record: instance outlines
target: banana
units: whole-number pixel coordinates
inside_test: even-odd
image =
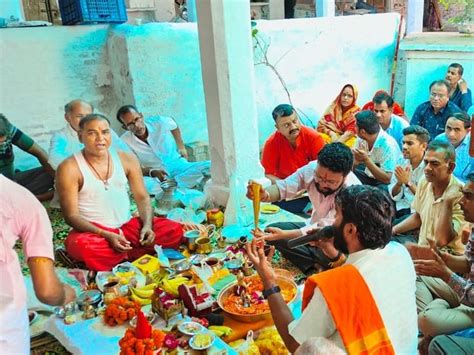
[[[142,290],[154,290],[156,288],[157,284],[155,283],[152,283],[148,284],[140,288]]]
[[[153,294],[154,290],[153,289],[149,290],[140,289],[134,288],[132,288],[132,293],[139,297],[139,298],[150,299]]]
[[[213,326],[209,326],[208,329],[214,331],[221,333],[225,336],[229,335],[232,333],[232,329],[231,328],[226,326],[222,326],[212,325]]]
[[[210,331],[214,333],[216,336],[220,337],[224,336],[224,332],[218,330],[210,329]]]
[[[137,297],[147,299],[147,298],[151,298],[154,292],[155,286],[156,288],[156,283],[152,283],[139,288],[129,287],[130,290],[133,295],[134,293]]]
[[[146,305],[151,304],[151,299],[149,298],[142,298],[138,296],[132,291],[131,298],[139,303],[141,304],[139,305]]]

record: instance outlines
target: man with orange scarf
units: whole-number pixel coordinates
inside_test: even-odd
[[[303,294],[303,309],[301,318],[295,320],[289,308],[285,303],[276,282],[276,277],[269,261],[265,256],[262,245],[255,240],[247,246],[248,254],[263,282],[264,288],[263,294],[268,300],[275,325],[289,351],[294,352],[300,344],[312,337],[324,337],[332,341],[350,354],[374,353],[381,354],[415,354],[417,350],[417,319],[415,299],[416,275],[407,250],[402,246],[390,241],[391,233],[392,204],[388,195],[376,188],[362,185],[357,185],[341,190],[336,197],[336,217],[333,227],[333,238],[329,239],[338,250],[349,255],[345,265],[337,268],[314,275],[307,279]]]
[[[317,131],[320,132],[327,143],[338,142],[344,143],[351,147],[355,142],[356,131],[355,124],[355,114],[361,110],[356,104],[358,93],[357,87],[351,84],[346,84],[333,102],[326,110],[318,122]]]

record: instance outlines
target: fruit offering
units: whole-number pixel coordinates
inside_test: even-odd
[[[193,349],[198,350],[202,350],[206,349],[211,346],[215,339],[213,335],[209,333],[200,333],[202,334],[197,334],[193,336],[190,340],[189,344]]]
[[[156,285],[155,283],[152,283],[140,288],[133,287],[129,287],[131,295],[132,300],[137,301],[139,304],[144,305],[151,304],[151,298],[154,292]]]
[[[131,301],[125,297],[119,297],[113,299],[107,306],[104,313],[104,321],[107,325],[112,326],[119,325],[129,321],[136,316],[137,312],[140,310],[141,306],[137,301]]]
[[[120,351],[120,355],[136,355],[152,355],[163,346],[165,335],[162,331],[155,329],[152,332],[152,337],[147,339],[138,339],[136,336],[135,329],[130,328],[127,329],[123,338],[119,341]]]

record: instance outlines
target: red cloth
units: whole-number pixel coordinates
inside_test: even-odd
[[[142,222],[137,216],[120,227],[124,236],[131,244],[133,250],[126,253],[120,253],[112,249],[108,241],[101,236],[90,232],[79,232],[72,229],[65,241],[66,250],[73,259],[84,262],[89,270],[103,271],[109,271],[116,265],[123,261],[128,260],[133,261],[146,254],[154,254],[154,245],[148,246],[143,246],[139,244],[140,233]],[[164,218],[154,217],[153,222],[153,229],[155,233],[155,243],[166,248],[177,248],[181,243],[183,239],[183,230],[179,223]],[[102,226],[96,223],[92,223],[103,230],[119,233],[119,229]]]
[[[141,310],[140,309],[137,315],[136,332],[136,338],[139,339],[150,339],[152,336],[152,327],[151,325]]]
[[[293,148],[289,142],[282,134],[277,131],[269,137],[265,143],[263,150],[262,158],[261,162],[265,170],[265,174],[273,175],[283,179],[294,173],[299,168],[318,158],[319,152],[325,144],[324,140],[320,134],[313,129],[305,126],[301,126],[300,133],[296,140],[296,148]]]

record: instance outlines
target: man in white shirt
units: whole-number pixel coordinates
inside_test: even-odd
[[[309,274],[315,272],[315,264],[324,268],[331,268],[331,263],[342,257],[340,251],[333,247],[328,247],[323,254],[321,249],[306,245],[295,248],[288,248],[288,240],[305,235],[316,227],[316,224],[332,224],[335,216],[335,196],[342,188],[361,183],[351,171],[353,158],[350,148],[341,143],[332,143],[324,146],[319,153],[318,160],[307,164],[285,179],[280,180],[266,189],[261,190],[261,202],[273,202],[296,196],[299,191],[306,190],[313,207],[311,219],[308,223],[302,222],[286,222],[274,223],[266,228],[262,237],[276,247],[280,252],[303,272]],[[253,194],[249,185],[247,193],[248,199],[253,199]]]
[[[393,109],[394,101],[392,97],[386,93],[382,92],[375,95],[373,99],[374,106],[373,111],[376,115],[378,119],[380,125],[384,131],[395,139],[398,144],[400,149],[402,149],[403,129],[409,126],[407,121],[401,117],[393,114]]]
[[[94,112],[94,107],[89,103],[82,100],[73,100],[64,106],[65,113],[64,117],[67,123],[65,127],[54,133],[50,140],[49,157],[49,164],[56,170],[60,163],[70,156],[80,151],[84,146],[79,140],[78,136],[79,128],[79,123],[82,118]],[[112,149],[130,152],[130,150],[127,145],[123,143],[115,132],[111,129],[112,145]]]
[[[161,116],[148,117],[146,120],[134,105],[124,105],[118,111],[116,117],[126,131],[121,138],[137,156],[142,167],[142,172],[145,178],[145,185],[150,195],[155,195],[161,191],[160,183],[168,176],[176,180],[179,187],[190,188],[200,188],[206,177],[209,177],[210,161],[191,162],[187,161],[187,154],[178,125],[171,117]]]
[[[414,199],[418,182],[424,175],[424,166],[423,159],[428,143],[430,139],[428,131],[424,128],[417,125],[407,127],[403,131],[403,159],[400,159],[398,164],[395,169],[391,182],[388,189],[390,194],[396,205],[396,212],[394,224],[398,224],[401,220],[413,212],[411,205]]]
[[[257,239],[246,246],[248,255],[263,282],[263,295],[268,301],[274,323],[288,350],[293,353],[297,347],[311,337],[325,337],[347,352],[351,349],[358,348],[353,353],[370,353],[373,348],[385,348],[386,353],[409,354],[417,354],[417,317],[415,300],[416,276],[414,268],[407,250],[402,246],[390,241],[393,210],[389,196],[375,187],[357,185],[341,190],[336,197],[336,218],[334,222],[334,246],[350,255],[344,266],[314,275],[307,279],[303,293],[303,311],[300,319],[294,319],[291,311],[285,302],[276,281],[276,276],[270,264],[272,253],[266,259],[263,248]],[[382,325],[377,328],[371,328],[373,320],[367,318],[369,308],[380,318]],[[353,282],[347,275],[356,276],[358,280]],[[377,332],[377,339],[373,335],[372,330]],[[370,297],[360,298],[361,293]]]
[[[453,175],[463,183],[467,181],[467,177],[469,173],[474,171],[474,158],[469,156],[469,149],[471,137],[470,133],[471,125],[471,121],[468,115],[463,112],[458,112],[449,117],[446,123],[445,129],[445,133],[440,134],[436,138],[444,141],[448,141],[454,146],[456,154],[456,164]]]
[[[353,151],[354,157],[354,173],[363,184],[375,186],[386,189],[389,184],[397,162],[401,154],[399,147],[395,139],[382,130],[379,124],[375,113],[371,111],[362,111],[356,114],[356,129],[358,137]]]

